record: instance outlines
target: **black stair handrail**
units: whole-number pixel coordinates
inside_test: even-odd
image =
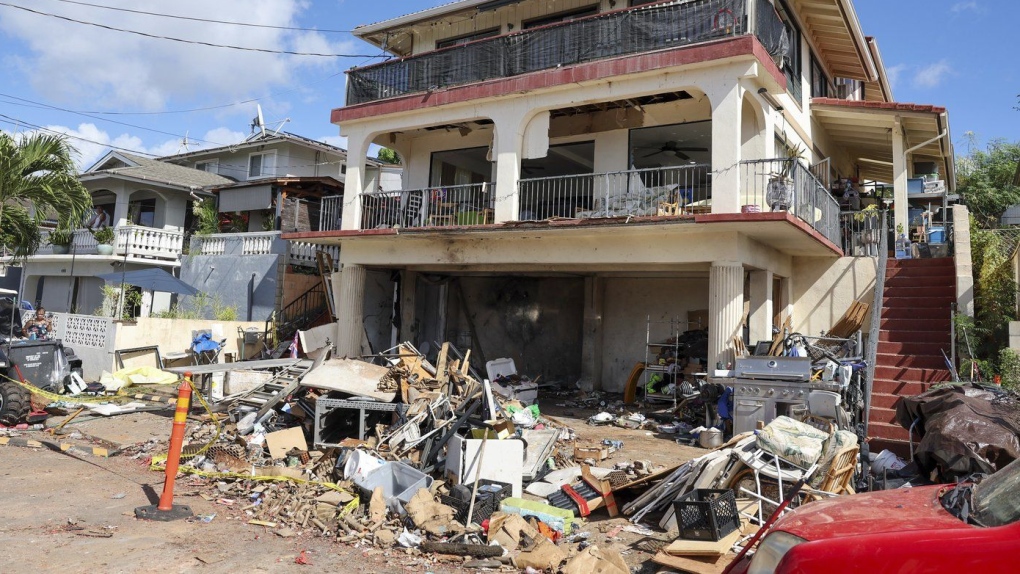
[[[327,310],[326,295],[320,281],[308,289],[283,308],[280,314],[280,322],[277,327],[278,340],[282,341],[290,339],[301,325],[318,319]]]

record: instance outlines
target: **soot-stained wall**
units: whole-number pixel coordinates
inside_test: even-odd
[[[460,290],[455,283],[450,283],[447,328],[447,338],[463,350],[474,345],[464,345],[470,342],[469,326],[460,297],[462,291],[486,360],[508,357],[513,359],[519,373],[534,378],[541,375],[543,382],[558,381],[575,382],[580,376],[581,364],[584,281],[579,278],[504,277],[460,277]],[[484,365],[479,361],[471,361],[484,374]],[[476,348],[472,356],[479,355]]]

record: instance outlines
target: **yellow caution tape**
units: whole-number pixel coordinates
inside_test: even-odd
[[[115,400],[132,398],[121,395],[113,395],[102,397],[88,398],[76,396],[63,395],[47,391],[4,375],[0,374],[0,378],[7,380],[25,389],[34,395],[40,396],[52,402],[62,402],[70,404],[99,403],[107,403]]]

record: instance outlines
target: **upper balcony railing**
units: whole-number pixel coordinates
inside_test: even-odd
[[[473,42],[348,71],[347,106],[394,97],[611,58],[673,48],[726,38],[754,34],[772,55],[779,56],[788,48],[785,27],[768,0],[683,0],[667,4],[630,8]]]
[[[191,240],[191,254],[235,257],[288,255],[287,263],[307,267],[316,267],[316,251],[326,251],[336,262],[339,257],[339,246],[326,246],[297,241],[286,241],[281,238],[282,234],[279,230],[263,232],[227,233],[193,236]]]
[[[343,195],[330,196],[322,197],[320,205],[319,218],[319,231],[333,231],[341,229],[343,200]]]
[[[370,229],[400,227],[407,228],[489,224],[494,223],[494,183],[471,184],[433,187],[409,191],[365,193],[361,195],[362,216],[361,229]]]

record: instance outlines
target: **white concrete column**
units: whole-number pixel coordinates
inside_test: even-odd
[[[128,224],[129,206],[129,199],[132,191],[122,188],[114,192],[116,199],[114,212],[111,216],[111,225],[114,227],[120,227]]]
[[[140,317],[149,317],[151,314],[153,306],[153,291],[149,290],[142,290],[141,295],[141,304]]]
[[[905,138],[901,121],[897,116],[892,133],[893,156],[894,212],[894,230],[902,229],[909,239],[907,190],[908,178]],[[895,237],[899,237],[898,230]]]
[[[774,296],[773,291],[774,274],[770,270],[750,271],[750,282],[749,340],[749,344],[753,345],[759,341],[772,339],[773,307]]]
[[[341,226],[341,230],[353,230],[360,229],[362,214],[360,196],[365,190],[365,183],[368,178],[366,171],[366,155],[369,141],[367,134],[360,131],[354,131],[348,133],[347,168],[344,189]]]
[[[603,389],[602,378],[603,332],[602,316],[604,305],[605,279],[594,276],[585,278],[582,343],[581,387],[585,390],[599,390]]]
[[[739,171],[741,156],[741,118],[742,90],[736,78],[731,81],[722,82],[713,89],[705,90],[712,107],[712,152],[711,156],[712,168],[712,213],[739,213],[741,200]]]
[[[345,264],[340,273],[340,287],[336,310],[338,321],[337,357],[357,357],[361,355],[361,345],[364,334],[364,298],[366,278],[366,270],[362,265]]]
[[[974,317],[974,285],[969,214],[969,209],[963,205],[953,205],[952,210],[952,218],[954,227],[955,253],[954,259],[956,271],[957,311],[970,317]]]
[[[709,281],[709,317],[708,372],[715,368],[717,361],[726,364],[734,360],[732,338],[740,333],[743,303],[744,269],[739,262],[712,262]]]
[[[496,175],[494,215],[496,223],[518,220],[520,205],[520,197],[518,193],[518,185],[521,174],[521,162],[526,156],[526,151],[530,152],[527,157],[542,157],[547,154],[549,113],[535,113],[521,105],[500,108],[490,116],[494,123],[493,146],[493,158],[496,162]],[[544,121],[538,122],[529,130],[528,122],[538,114]],[[527,151],[525,139],[527,134],[533,141],[527,142]]]

